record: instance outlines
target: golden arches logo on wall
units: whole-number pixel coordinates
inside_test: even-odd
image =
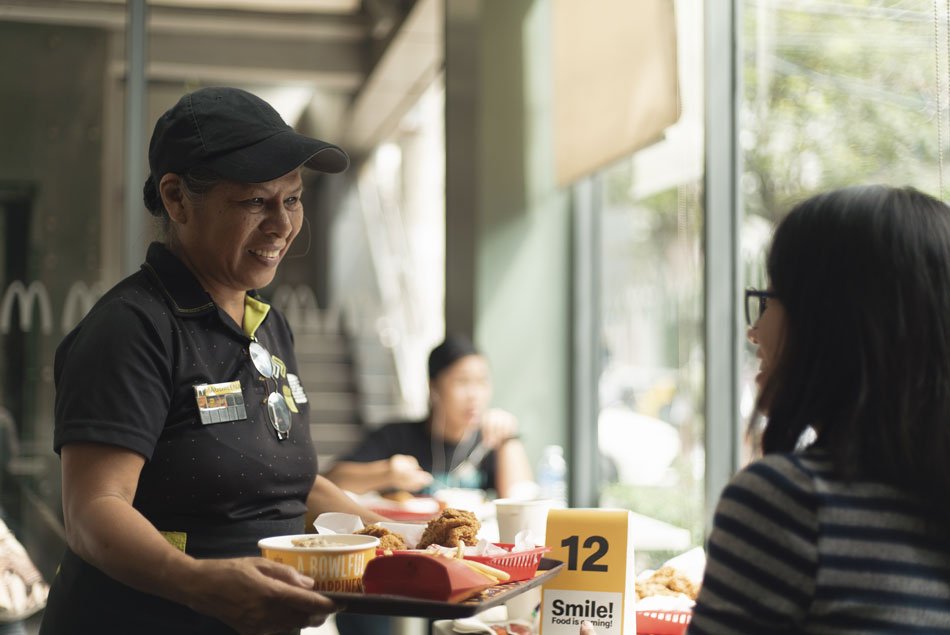
[[[22,331],[31,331],[34,313],[34,304],[38,309],[41,333],[50,334],[52,330],[52,311],[49,297],[44,285],[38,281],[33,282],[27,287],[21,281],[13,281],[6,290],[0,303],[0,333],[7,334],[10,330],[14,305],[19,307],[19,326]]]
[[[66,295],[63,308],[61,323],[61,327],[64,334],[72,330],[91,309],[104,292],[104,286],[98,282],[88,286],[82,280],[77,280],[71,286]]]
[[[26,285],[21,281],[17,280],[10,283],[0,299],[0,334],[7,334],[11,331],[14,315],[17,315],[20,331],[29,332],[37,328],[43,334],[51,334],[53,330],[53,309],[49,294],[44,284],[40,281],[34,281]],[[76,280],[70,287],[65,296],[60,323],[63,334],[67,333],[85,316],[102,294],[103,285],[98,282],[88,286],[84,281]]]

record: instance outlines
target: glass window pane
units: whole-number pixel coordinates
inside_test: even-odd
[[[741,238],[743,286],[765,287],[768,283],[764,269],[764,258],[774,223],[796,202],[822,190],[860,183],[910,185],[934,194],[946,178],[940,148],[947,146],[948,26],[946,5],[925,0],[842,0],[834,2],[776,2],[772,0],[745,0],[743,7],[743,75],[740,140],[743,169],[741,183],[744,211]],[[752,413],[754,402],[754,377],[759,367],[752,345],[748,343],[742,369],[741,408],[746,418]]]
[[[599,384],[600,411],[598,429],[602,476],[601,505],[625,507],[662,523],[646,523],[637,540],[640,566],[656,566],[666,558],[703,541],[704,416],[703,411],[704,358],[703,354],[702,185],[703,174],[702,5],[698,1],[677,1],[679,72],[682,114],[678,122],[665,131],[663,139],[603,172],[598,180],[601,185],[601,334],[603,366]]]
[[[122,117],[108,117],[118,93],[118,78],[108,72],[114,59],[123,57],[121,8],[118,23],[78,22],[75,14],[14,6],[0,18],[0,58],[6,62],[0,89],[0,117],[7,123],[0,148],[0,475],[0,497],[4,519],[23,542],[47,579],[52,579],[64,545],[61,523],[59,459],[52,451],[54,390],[53,359],[56,346],[90,306],[113,250],[117,254],[121,243],[106,246],[102,241],[107,207],[105,160],[111,149],[121,148],[123,130]]]

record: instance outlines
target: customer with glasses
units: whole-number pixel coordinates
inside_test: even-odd
[[[64,340],[56,352],[55,450],[61,454],[64,512],[68,546],[50,594],[40,633],[52,635],[270,633],[320,623],[337,607],[312,589],[314,582],[289,567],[256,557],[259,538],[304,532],[304,516],[330,510],[360,514],[368,522],[382,518],[358,506],[326,479],[319,477],[308,422],[309,402],[295,363],[292,334],[285,318],[254,291],[269,284],[303,224],[302,168],[335,174],[347,168],[348,156],[336,146],[295,133],[269,104],[248,92],[232,88],[205,88],[186,95],[157,121],[149,149],[150,174],[144,188],[145,205],[164,225],[165,242],[151,244],[142,269],[114,286]]]
[[[769,289],[746,292],[749,339],[759,348],[758,411],[768,417],[761,441],[765,457],[737,474],[721,496],[709,542],[707,571],[689,632],[693,634],[787,632],[814,633],[950,633],[950,471],[950,207],[912,189],[877,186],[848,188],[819,195],[797,205],[777,227],[767,262]],[[796,451],[811,430],[817,435],[813,445]]]
[[[799,203],[778,225],[767,261],[769,289],[746,292],[748,337],[759,349],[757,412],[768,417],[760,443],[765,456],[736,474],[721,496],[709,539],[707,568],[688,634],[693,635],[748,633],[950,633],[950,341],[950,206],[910,188],[870,186],[834,190]],[[812,430],[817,438],[809,447],[800,447]]]

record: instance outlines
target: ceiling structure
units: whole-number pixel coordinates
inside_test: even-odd
[[[372,38],[382,36],[376,18],[362,0],[307,0],[307,10],[291,11],[292,5],[304,5],[303,1],[276,0],[236,1],[204,0],[154,0],[147,2],[149,79],[188,80],[197,76],[206,81],[230,80],[241,72],[251,76],[266,75],[272,83],[305,82],[319,89],[351,91],[361,83],[371,64]],[[123,32],[127,19],[126,1],[122,0],[0,0],[0,20],[96,27]],[[406,3],[393,2],[393,7]],[[224,3],[229,8],[216,8]]]
[[[150,0],[149,5],[155,7],[167,7],[247,10],[257,12],[331,13],[355,14],[360,10],[361,0]],[[126,0],[100,0],[100,3],[125,5]]]
[[[324,134],[356,145],[349,148],[357,154],[370,148],[409,94],[419,93],[419,82],[430,81],[441,69],[441,0],[147,0],[148,32],[146,75],[149,87],[157,90],[191,84],[227,84],[249,88],[281,103],[275,105],[293,124],[309,110],[328,113],[319,127]],[[101,28],[116,34],[116,52],[109,72],[121,80],[125,72],[124,36],[127,20],[126,0],[0,0],[0,21]]]

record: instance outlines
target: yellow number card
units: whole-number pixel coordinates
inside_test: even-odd
[[[543,586],[540,622],[540,632],[544,635],[577,635],[581,622],[587,620],[593,624],[598,635],[632,635],[636,634],[634,552],[631,531],[631,516],[627,510],[593,509],[551,509],[547,521],[546,544],[553,549],[546,556],[565,562],[565,566],[559,575]]]

